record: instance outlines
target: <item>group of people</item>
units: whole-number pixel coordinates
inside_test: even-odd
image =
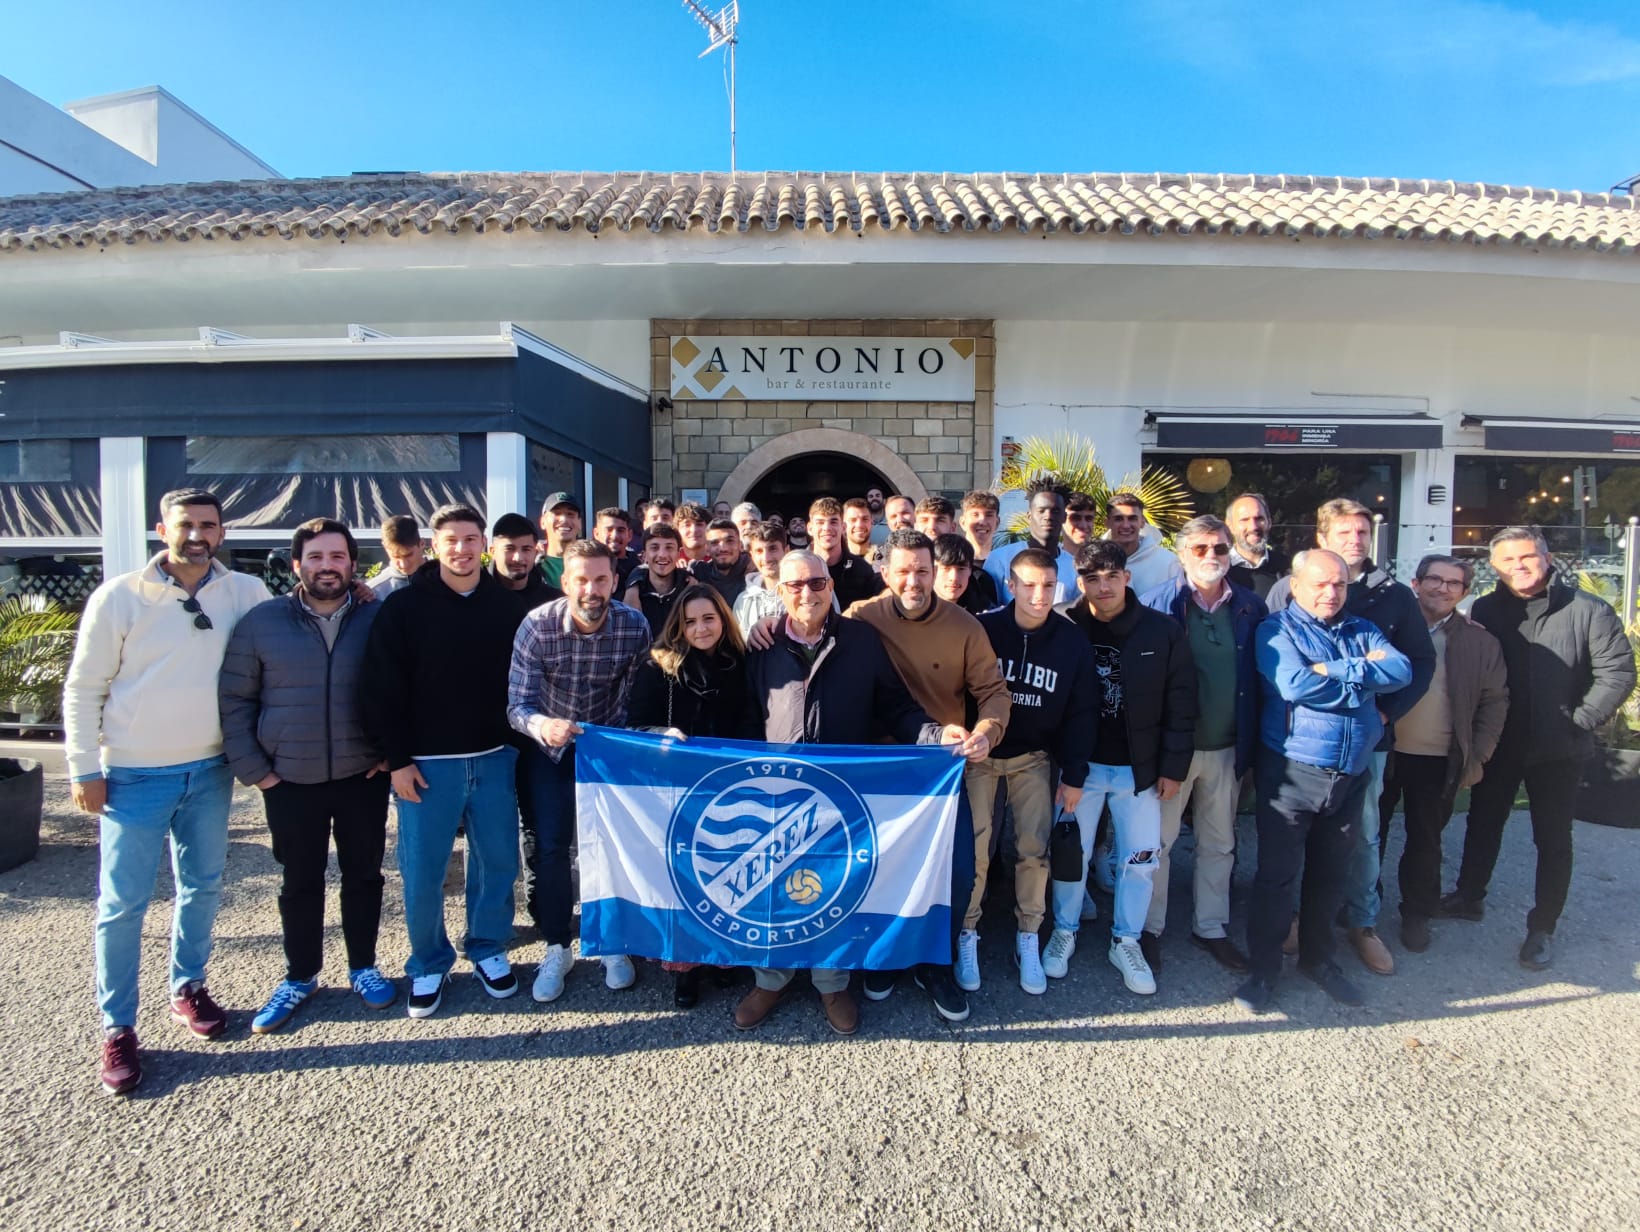
[[[445,929],[444,884],[458,832],[466,834],[464,956],[488,996],[512,997],[515,882],[543,944],[530,990],[536,1002],[556,1001],[573,969],[576,738],[586,723],[784,744],[938,743],[965,760],[951,864],[951,960],[910,972],[944,1019],[961,1021],[982,981],[978,933],[989,868],[1011,814],[1016,979],[1028,995],[1067,975],[1082,928],[1099,910],[1087,889],[1090,865],[1113,894],[1107,957],[1130,991],[1152,994],[1163,965],[1170,855],[1188,815],[1195,834],[1190,941],[1242,979],[1234,1000],[1254,1013],[1272,1005],[1284,951],[1335,1000],[1358,1005],[1362,994],[1336,960],[1336,926],[1370,972],[1392,974],[1396,960],[1378,931],[1385,824],[1401,801],[1408,827],[1399,878],[1401,947],[1427,950],[1435,919],[1479,920],[1506,820],[1524,782],[1538,851],[1536,894],[1519,960],[1546,967],[1571,874],[1571,803],[1592,730],[1611,717],[1635,684],[1631,650],[1612,608],[1558,579],[1536,528],[1507,527],[1490,544],[1501,585],[1462,615],[1474,567],[1450,554],[1424,557],[1409,588],[1370,560],[1371,512],[1347,499],[1318,510],[1315,547],[1288,559],[1269,544],[1269,508],[1255,493],[1182,525],[1168,551],[1133,492],[1095,502],[1042,475],[1028,487],[1026,538],[999,546],[997,496],[822,498],[784,524],[748,504],[713,509],[661,499],[596,510],[589,535],[571,494],[551,493],[536,520],[448,504],[431,515],[431,560],[414,518],[393,517],[381,529],[388,565],[366,583],[350,529],[326,518],[304,523],[292,538],[296,589],[281,598],[215,559],[225,534],[219,498],[201,489],[166,493],[157,530],[165,548],[141,570],[105,581],[87,605],[64,699],[74,801],[100,818],[101,866],[95,934],[103,1087],[123,1094],[142,1078],[136,1024],[140,930],[168,838],[176,884],[169,984],[171,1016],[201,1038],[219,1038],[228,1024],[205,979],[222,880],[233,779],[260,790],[281,882],[284,975],[250,1025],[257,1034],[279,1030],[319,988],[329,847],[336,849],[349,984],[369,1008],[386,1009],[403,993],[413,1019],[438,1012],[458,956]],[[390,795],[409,946],[404,990],[376,962]],[[1258,857],[1243,950],[1229,934],[1237,804],[1249,773],[1257,794]],[[740,1030],[759,1027],[789,993],[795,971],[760,968],[732,1014]],[[860,1022],[849,970],[810,971],[828,1025],[850,1035]],[[1461,788],[1472,788],[1463,859],[1454,890],[1442,894],[1441,835]],[[674,1002],[688,1008],[726,972],[671,962]],[[857,989],[872,1002],[892,996],[901,972],[864,970]],[[635,983],[631,956],[600,959],[610,990]]]

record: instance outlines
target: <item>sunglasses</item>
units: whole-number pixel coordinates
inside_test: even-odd
[[[795,595],[801,593],[805,588],[814,593],[819,594],[831,585],[831,579],[827,577],[811,577],[802,579],[788,580],[781,580],[780,585],[789,592]]]
[[[1211,544],[1196,544],[1188,545],[1188,550],[1196,557],[1203,558],[1210,553],[1215,556],[1227,556],[1230,551],[1230,546],[1222,542]]]
[[[201,630],[210,630],[214,627],[211,619],[203,611],[197,599],[192,596],[180,602],[183,610],[193,616],[193,623],[195,628]]]

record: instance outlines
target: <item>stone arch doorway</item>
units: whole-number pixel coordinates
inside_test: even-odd
[[[747,499],[789,515],[806,510],[805,485],[808,499],[831,494],[842,499],[863,493],[874,482],[880,482],[887,494],[899,493],[919,502],[928,492],[914,470],[898,454],[870,436],[839,429],[802,429],[779,436],[749,453],[724,481],[717,498],[734,504]],[[764,495],[771,505],[758,503],[754,491]]]

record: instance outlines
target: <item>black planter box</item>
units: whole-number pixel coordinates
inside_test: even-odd
[[[1577,819],[1597,824],[1626,828],[1640,828],[1640,750],[1619,749],[1598,745],[1586,763],[1577,796],[1575,815]]]
[[[43,769],[38,761],[0,758],[0,872],[12,869],[34,858],[38,851],[43,803]]]

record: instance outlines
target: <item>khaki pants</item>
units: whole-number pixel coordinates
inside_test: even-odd
[[[1194,752],[1188,775],[1173,798],[1162,803],[1161,851],[1144,931],[1160,936],[1165,926],[1170,865],[1169,854],[1180,833],[1183,810],[1192,802],[1196,854],[1194,876],[1194,933],[1204,938],[1225,937],[1229,917],[1231,884],[1234,862],[1236,811],[1240,786],[1235,770],[1235,748]]]
[[[974,820],[976,874],[973,891],[963,919],[963,930],[974,930],[979,922],[989,863],[998,779],[1005,781],[1014,817],[1017,854],[1015,869],[1016,915],[1020,932],[1038,932],[1045,917],[1048,874],[1047,845],[1053,819],[1053,777],[1047,753],[1033,752],[1010,758],[989,758],[967,764],[964,781]]]
[[[849,984],[850,972],[845,970],[815,968],[810,971],[812,984],[818,993],[833,993],[845,990]],[[777,991],[786,987],[797,973],[794,969],[779,969],[753,968],[754,979],[757,987],[771,991]]]

